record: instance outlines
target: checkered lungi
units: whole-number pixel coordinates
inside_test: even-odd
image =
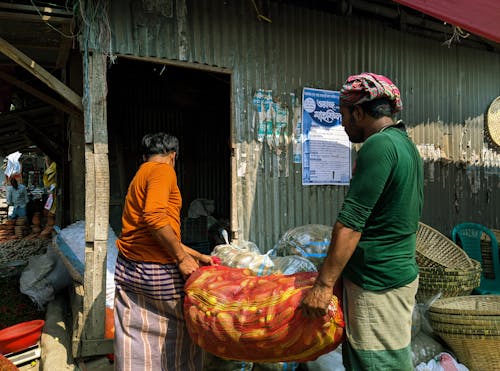
[[[161,264],[133,262],[119,255],[116,263],[115,278],[116,286],[114,308],[115,333],[114,348],[115,370],[120,371],[198,371],[203,369],[203,351],[193,343],[187,331],[183,315],[183,293],[184,281],[175,264]]]
[[[365,290],[350,281],[344,278],[344,311],[346,340],[342,346],[344,365],[347,370],[377,370],[384,371],[389,370],[410,371],[414,369],[412,360],[411,345],[411,333],[412,315],[415,303],[415,297],[418,286],[418,276],[414,281],[402,287],[380,291],[373,291]]]

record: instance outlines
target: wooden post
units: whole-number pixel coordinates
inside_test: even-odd
[[[78,328],[73,332],[79,339],[74,338],[73,349],[75,358],[93,356],[112,352],[112,340],[104,339],[105,325],[106,263],[109,217],[109,175],[106,106],[106,57],[98,52],[88,53],[88,60],[84,61],[88,68],[88,94],[89,99],[85,101],[84,118],[85,132],[92,134],[86,138],[85,151],[85,167],[86,171],[85,180],[85,238],[86,242],[85,255],[85,267],[82,308],[82,315],[79,322],[74,325]]]

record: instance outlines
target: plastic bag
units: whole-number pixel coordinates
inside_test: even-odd
[[[73,266],[82,276],[84,275],[85,261],[85,221],[78,221],[70,225],[59,231],[60,236],[71,251],[63,251],[63,252],[71,262]],[[113,308],[114,304],[115,283],[114,278],[115,269],[118,252],[116,245],[116,235],[111,227],[109,225],[108,232],[106,267],[106,307]]]
[[[423,362],[418,365],[415,369],[417,371],[468,371],[469,369],[464,365],[459,363],[455,360],[451,354],[443,352],[436,356],[427,363]]]
[[[444,347],[440,343],[430,336],[425,333],[426,332],[420,331],[411,341],[412,355],[413,363],[414,367],[422,362],[426,362],[434,357],[438,354],[444,351]]]
[[[421,330],[422,316],[421,310],[418,303],[416,303],[413,310],[412,315],[411,337],[413,339],[420,331]]]
[[[331,238],[332,226],[328,226],[319,224],[308,224],[288,230],[280,239],[273,249],[273,253],[277,256],[299,255],[306,258],[312,262],[316,267],[320,266],[327,254]]]
[[[286,274],[284,275],[292,274],[300,272],[316,272],[317,270],[316,266],[312,262],[305,258],[298,256],[292,255],[294,256],[276,257],[270,257],[274,264],[274,266],[272,270],[273,274]]]
[[[7,156],[7,163],[6,168],[4,172],[6,176],[10,177],[16,174],[20,174],[21,172],[21,165],[19,161],[19,157],[20,158],[22,154],[20,152],[16,151],[16,152],[12,153]]]
[[[306,363],[306,367],[308,371],[345,371],[345,368],[343,364],[342,351],[342,344],[338,348],[331,352],[321,356],[317,359]]]
[[[49,248],[47,253],[30,257],[28,265],[20,276],[20,291],[31,298],[33,302],[35,302],[39,308],[43,310],[48,303],[55,298],[55,294],[72,283],[72,279],[60,258]]]
[[[339,284],[335,288],[327,315],[315,319],[305,318],[298,307],[305,293],[313,284],[317,276],[317,272],[304,272],[288,275],[255,276],[249,269],[239,269],[222,266],[206,266],[199,269],[190,276],[185,286],[184,315],[189,333],[194,342],[207,351],[222,358],[256,362],[302,362],[312,360],[335,349],[343,339],[344,320],[339,298],[341,291]]]
[[[216,246],[210,255],[219,257],[222,265],[235,268],[247,268],[258,275],[265,275],[273,273],[274,263],[271,259],[268,254],[261,254],[257,246],[251,242],[247,241],[243,241],[237,244],[228,244]]]
[[[441,297],[441,293],[438,293],[427,301],[426,303],[417,303],[417,307],[418,307],[420,313],[421,331],[425,332],[428,336],[434,337],[434,331],[432,327],[428,318],[428,311],[431,305],[437,300]]]

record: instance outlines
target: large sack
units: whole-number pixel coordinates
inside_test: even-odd
[[[314,319],[305,318],[298,307],[305,293],[314,282],[318,272],[303,272],[287,275],[255,276],[250,269],[233,268],[222,266],[208,266],[198,269],[188,280],[185,287],[184,313],[188,330],[195,343],[205,350],[222,358],[236,360],[259,362],[304,362],[312,360],[335,349],[342,342],[344,324],[340,301],[340,287],[335,287],[327,315]]]

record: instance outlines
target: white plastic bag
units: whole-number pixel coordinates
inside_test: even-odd
[[[420,363],[415,369],[417,371],[468,371],[469,369],[464,365],[459,363],[455,360],[451,354],[444,352],[442,352],[426,363],[424,362]]]
[[[6,168],[4,172],[6,176],[10,177],[15,174],[20,174],[21,172],[21,165],[19,161],[21,154],[21,153],[17,151],[13,153],[12,153],[7,156],[7,163]]]
[[[243,241],[237,244],[232,244],[216,245],[211,254],[210,255],[219,257],[222,265],[223,265],[235,268],[248,268],[256,274],[259,275],[267,275],[273,273],[274,264],[268,254],[261,254],[259,249],[254,243],[247,241]]]

